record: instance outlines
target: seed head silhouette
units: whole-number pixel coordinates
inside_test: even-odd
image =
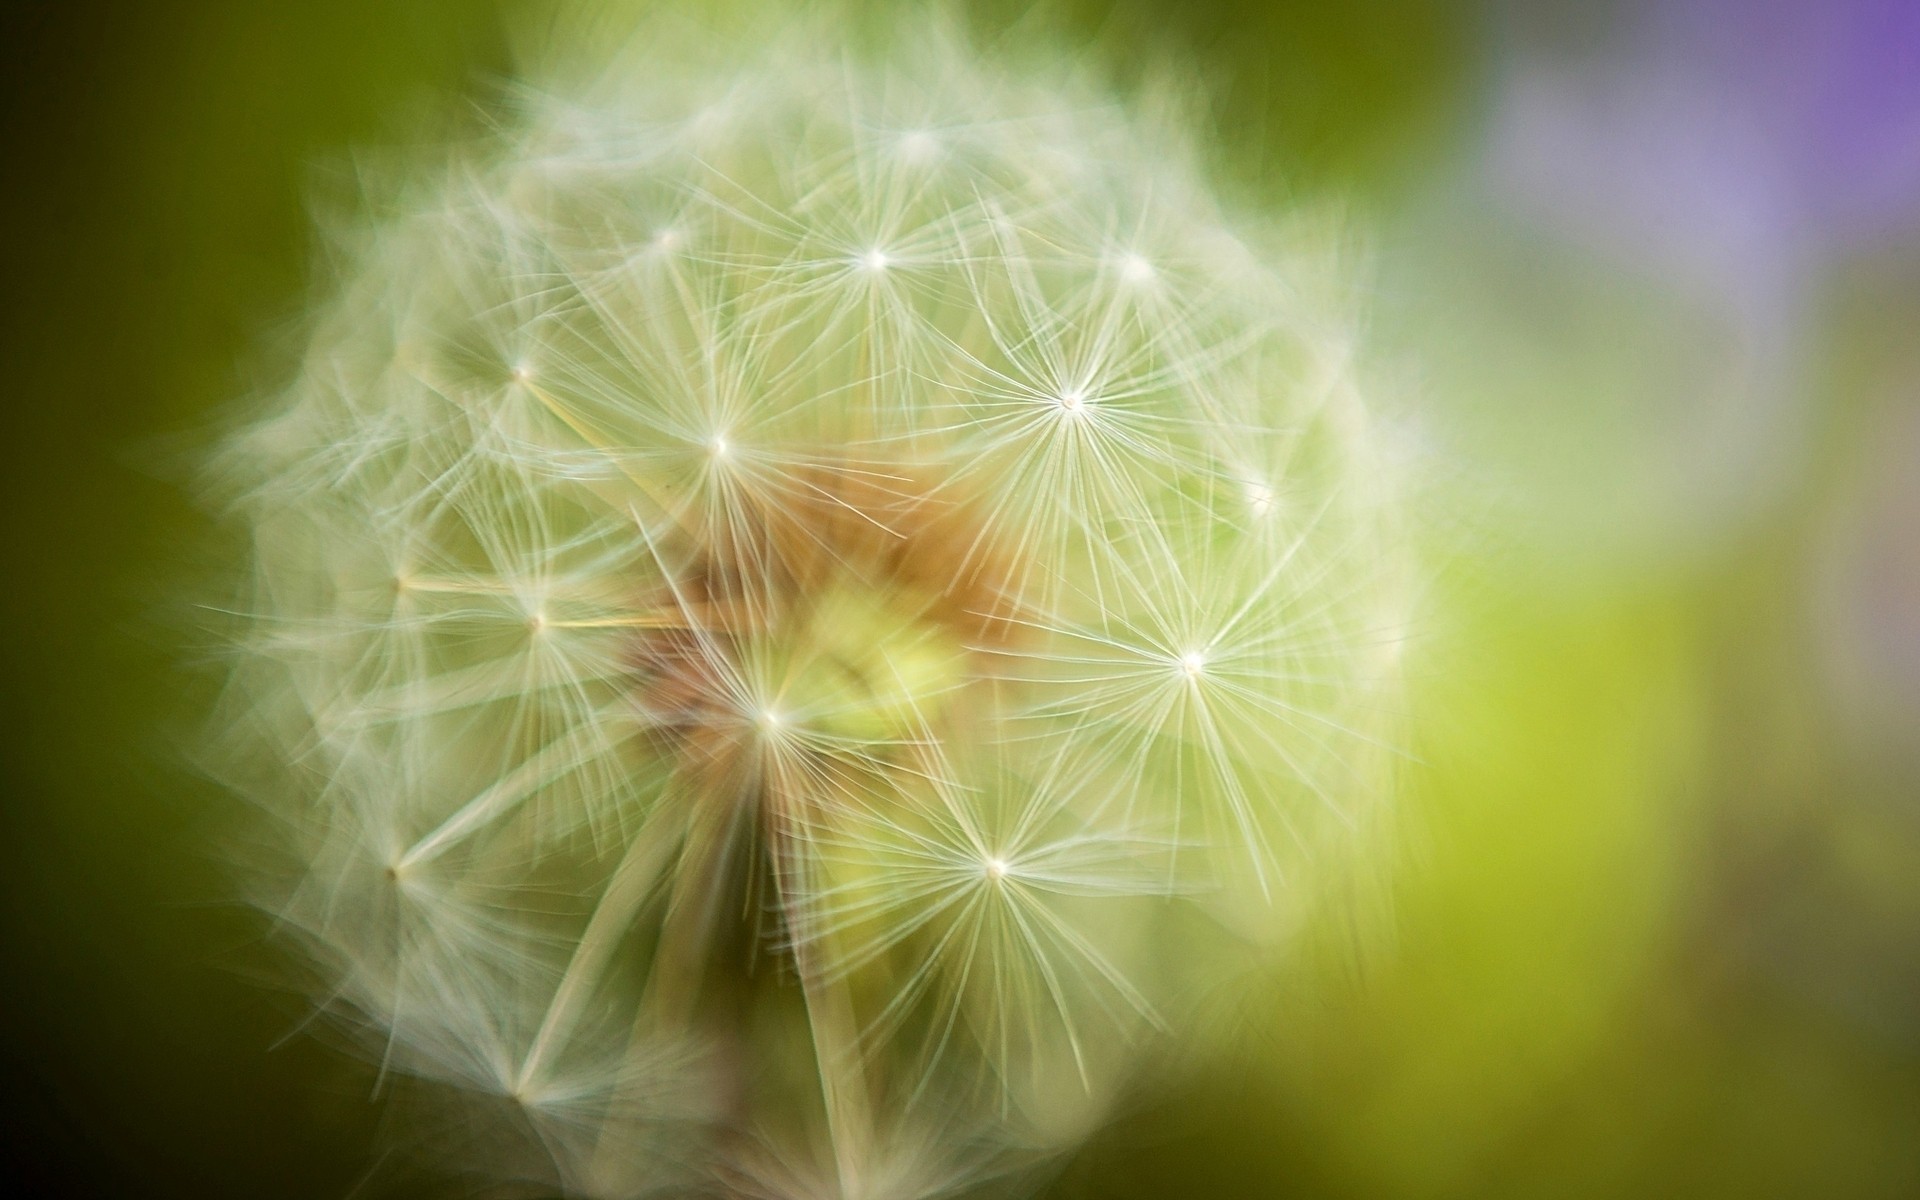
[[[1084,1136],[1170,1036],[1210,946],[1244,946],[1284,923],[1314,856],[1376,808],[1403,588],[1390,477],[1350,370],[1353,323],[1328,279],[1329,250],[1226,218],[1179,140],[1060,73],[996,69],[952,35],[871,62],[789,26],[708,61],[651,29],[595,72],[522,94],[478,145],[462,146],[345,244],[296,379],[226,444],[220,460],[251,542],[244,625],[220,722],[237,786],[271,816],[290,869],[263,899],[309,960],[326,1005],[364,1027],[388,1067],[493,1100],[531,1153],[515,1170],[581,1195],[928,1196],[986,1187]]]

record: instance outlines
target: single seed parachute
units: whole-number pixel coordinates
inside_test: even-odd
[[[220,734],[234,785],[272,816],[285,855],[262,898],[311,959],[319,994],[370,1034],[387,1065],[488,1098],[529,1154],[496,1169],[594,1197],[688,1190],[756,1196],[926,1196],[987,1188],[1073,1144],[1137,1081],[1156,1041],[1181,1035],[1183,1003],[1306,905],[1315,861],[1373,821],[1383,788],[1406,586],[1393,483],[1350,372],[1351,326],[1318,252],[1229,225],[1176,141],[1076,85],[986,65],[956,37],[916,37],[913,55],[870,62],[803,28],[729,43],[718,61],[653,27],[595,72],[528,92],[482,144],[464,147],[349,244],[295,381],[226,444],[220,465],[252,554]]]

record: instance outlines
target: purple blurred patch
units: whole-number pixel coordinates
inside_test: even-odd
[[[1779,182],[1788,189],[1799,224],[1845,244],[1914,225],[1920,214],[1920,4],[1912,0],[1666,0],[1649,14],[1650,47],[1738,112],[1764,137],[1780,166]]]
[[[1471,340],[1456,390],[1514,430],[1515,457],[1534,456],[1542,468],[1520,486],[1540,496],[1566,480],[1562,522],[1571,541],[1663,556],[1706,551],[1783,501],[1806,468],[1824,281],[1833,267],[1920,236],[1920,0],[1638,0],[1597,17],[1592,5],[1510,0],[1482,140],[1436,211],[1443,265],[1415,278],[1459,280],[1427,315],[1427,331]],[[1462,314],[1463,296],[1481,311]]]

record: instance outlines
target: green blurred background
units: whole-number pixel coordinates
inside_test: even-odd
[[[1044,11],[997,0],[969,9],[985,42],[1045,31],[1086,46],[1120,86],[1185,71],[1204,81],[1222,185],[1243,205],[1328,205],[1345,212],[1370,284],[1376,383],[1424,488],[1418,508],[1433,580],[1417,641],[1400,852],[1375,872],[1389,901],[1315,933],[1299,960],[1219,1018],[1254,1033],[1095,1141],[1055,1185],[1063,1197],[1920,1196],[1920,398],[1918,205],[1903,168],[1919,145],[1920,29],[1885,4],[1755,2],[1731,25],[1719,0],[1628,6],[1466,5],[1427,0],[1070,2]],[[0,354],[12,437],[1,465],[0,1056],[11,1115],[0,1127],[0,1169],[49,1195],[260,1198],[440,1193],[377,1159],[382,1111],[371,1071],[302,1030],[303,1001],[273,988],[259,920],[231,903],[220,865],[232,814],[186,764],[205,675],[190,595],[219,558],[190,496],[192,449],[223,407],[286,371],[314,269],[309,200],[350,192],[352,149],[403,144],[427,114],[484,94],[510,66],[508,30],[539,11],[458,0],[150,3],[59,0],[2,15]],[[1870,36],[1815,38],[1795,22],[1857,9]]]

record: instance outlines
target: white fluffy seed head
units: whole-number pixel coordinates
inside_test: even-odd
[[[916,59],[851,63],[818,31],[784,29],[709,63],[651,28],[607,68],[530,93],[496,138],[416,185],[406,214],[368,228],[316,322],[300,376],[225,454],[253,540],[245,630],[224,718],[237,784],[276,816],[297,868],[271,903],[312,954],[323,991],[364,1020],[392,1065],[509,1100],[527,1114],[563,1187],[605,1196],[828,1171],[844,1195],[862,1157],[921,1129],[971,1131],[911,1158],[946,1187],[1002,1168],[990,1147],[1058,1148],[1091,1126],[1137,1068],[1145,1041],[1178,1030],[1173,976],[1193,977],[1212,922],[1243,932],[1302,902],[1304,863],[1369,816],[1380,795],[1390,669],[1379,643],[1406,623],[1391,490],[1350,375],[1346,317],[1319,297],[1308,256],[1256,253],[1257,232],[1230,227],[1180,153],[1095,96],[983,68],[958,40],[915,36]]]

